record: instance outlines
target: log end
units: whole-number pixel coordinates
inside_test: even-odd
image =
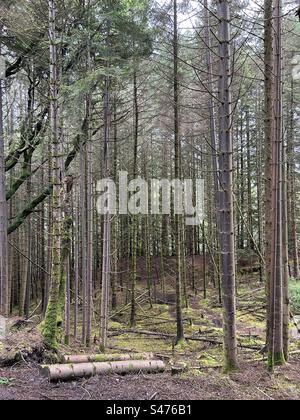
[[[48,365],[40,365],[39,367],[39,371],[42,377],[50,379],[50,369]]]

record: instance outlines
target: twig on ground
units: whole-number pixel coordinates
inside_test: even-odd
[[[255,387],[255,388],[270,400],[274,400],[275,399],[271,397],[262,390],[256,386]]]
[[[150,400],[154,400],[158,394],[158,392],[156,392],[148,399]]]

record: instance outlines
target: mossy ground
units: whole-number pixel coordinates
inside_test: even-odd
[[[107,353],[131,353],[152,352],[159,357],[163,356],[170,366],[185,366],[181,374],[172,377],[168,372],[164,375],[152,376],[137,375],[132,378],[126,377],[120,379],[115,387],[115,377],[91,380],[86,397],[104,398],[108,388],[110,399],[113,391],[115,400],[121,397],[138,397],[147,399],[159,389],[159,396],[163,399],[183,397],[201,399],[206,397],[240,399],[244,397],[252,399],[293,398],[300,398],[300,359],[297,354],[292,356],[287,366],[275,368],[273,375],[269,375],[267,369],[267,355],[263,355],[257,350],[263,347],[265,340],[265,322],[266,314],[264,285],[259,282],[258,275],[244,275],[238,279],[237,322],[238,344],[249,348],[239,348],[240,371],[231,371],[225,375],[222,370],[223,362],[222,343],[223,339],[222,322],[222,308],[219,302],[217,289],[208,284],[207,296],[204,300],[201,281],[197,285],[197,293],[189,288],[189,308],[183,310],[185,336],[203,340],[199,341],[186,340],[179,345],[175,346],[176,328],[176,315],[174,285],[174,277],[166,276],[166,290],[165,294],[157,285],[157,300],[151,307],[146,299],[137,309],[137,322],[134,334],[130,329],[129,324],[130,310],[124,309],[109,320],[109,336]],[[81,327],[78,328],[78,339],[71,338],[70,345],[60,344],[59,350],[60,354],[74,354],[99,353],[99,323],[95,315],[92,335],[93,343],[88,349],[81,344]],[[36,337],[28,334],[28,330],[20,331],[19,343],[2,343],[6,348],[12,346],[24,355],[24,348],[29,348],[36,341],[41,340],[41,335],[37,330],[30,328]],[[7,386],[0,386],[0,395],[6,395],[5,390],[9,389],[9,397],[14,393],[19,396],[20,389],[19,384],[12,383]],[[33,397],[39,395],[41,387],[45,386],[44,394],[51,397],[52,388],[39,383],[39,376],[35,376],[37,388],[32,390]],[[20,372],[13,372],[13,377],[19,378],[24,384],[24,375],[30,374],[30,378],[34,377],[36,371],[27,368]],[[145,277],[141,276],[137,286],[137,295],[145,291]],[[291,351],[300,351],[299,336],[291,340]],[[59,395],[69,396],[70,390],[66,385],[60,384]],[[126,304],[124,294],[118,293],[118,308]],[[78,389],[73,387],[72,392],[82,395],[82,384],[79,380]],[[139,334],[135,331],[152,332],[163,335],[157,336]],[[0,376],[4,378],[10,378],[10,371],[2,370]],[[98,304],[100,295],[95,296],[95,310],[99,312]],[[58,391],[55,387],[53,394],[58,396]],[[197,271],[201,279],[201,270]],[[19,334],[13,333],[14,339]],[[46,359],[52,363],[51,358]]]
[[[166,356],[171,363],[179,363],[183,362],[193,369],[189,371],[191,375],[199,375],[198,367],[204,369],[219,369],[223,364],[222,342],[223,338],[222,319],[222,308],[218,301],[217,289],[208,288],[206,299],[204,299],[201,290],[196,294],[189,291],[189,308],[183,309],[185,337],[192,337],[200,341],[186,340],[175,345],[176,327],[176,308],[174,302],[174,292],[171,286],[166,284],[164,297],[159,290],[158,294],[162,303],[152,303],[152,308],[147,301],[137,308],[137,320],[134,334],[129,329],[129,309],[125,310],[109,322],[110,339],[108,351],[113,352],[150,352]],[[263,306],[259,311],[254,310],[257,302],[263,299],[263,292],[261,284],[255,281],[250,282],[244,275],[240,283],[237,317],[238,339],[238,345],[252,347],[258,349],[263,346],[265,339],[264,329],[266,325],[262,319],[265,310]],[[240,349],[243,360],[262,360],[264,356],[259,356],[258,352],[250,349]],[[163,336],[156,336],[137,334],[139,330],[145,332],[153,332]],[[137,293],[142,293],[144,285],[140,282]],[[94,329],[94,336],[98,335],[98,328]],[[118,301],[122,300],[124,296],[118,295]],[[170,300],[169,304],[164,302]],[[127,303],[123,301],[121,305]]]
[[[290,282],[290,296],[291,308],[293,312],[293,314],[298,315],[300,315],[300,280],[292,279]]]
[[[147,300],[137,307],[137,318],[135,330],[131,332],[129,325],[130,310],[127,308],[109,320],[109,330],[110,334],[107,351],[111,353],[134,352],[151,352],[167,358],[171,364],[184,362],[189,366],[189,375],[198,375],[200,370],[220,369],[224,365],[222,344],[223,340],[222,315],[222,308],[219,302],[217,289],[209,285],[205,300],[200,284],[196,293],[189,288],[189,307],[183,309],[183,313],[185,337],[194,337],[196,341],[186,340],[176,345],[176,318],[175,295],[173,288],[172,277],[170,276],[170,283],[166,282],[164,294],[157,286],[157,301],[153,300],[152,307]],[[265,342],[265,324],[266,314],[264,285],[260,283],[257,274],[244,275],[239,278],[239,284],[237,300],[237,325],[239,352],[240,360],[248,362],[261,360],[267,366],[266,356],[259,353]],[[137,294],[142,293],[145,289],[142,275],[137,287]],[[90,349],[89,352],[99,352],[98,340]],[[124,296],[119,293],[118,300],[120,306],[125,305]],[[162,336],[138,334],[136,331],[153,332]],[[93,336],[98,337],[99,325],[94,326]],[[62,347],[62,351],[72,352],[74,344],[69,347]],[[292,340],[291,349],[296,350],[299,346]],[[87,351],[78,345],[78,352]]]
[[[111,353],[138,352],[151,352],[164,357],[172,364],[186,363],[190,370],[183,375],[198,376],[201,372],[216,371],[222,372],[223,360],[223,348],[222,307],[219,302],[218,290],[209,283],[209,278],[206,298],[204,298],[201,281],[201,269],[197,270],[200,280],[195,291],[188,287],[189,308],[183,309],[184,329],[185,337],[195,339],[194,341],[188,339],[176,345],[176,313],[174,283],[173,275],[166,275],[165,292],[157,284],[156,297],[150,305],[146,298],[137,308],[137,320],[134,332],[130,330],[129,322],[130,314],[129,306],[112,316],[109,322],[109,336],[107,352]],[[267,368],[267,355],[260,354],[258,350],[262,348],[265,342],[265,324],[266,314],[264,285],[259,282],[258,274],[244,275],[238,278],[237,309],[237,327],[239,351],[239,358],[242,362],[251,364],[260,360]],[[69,354],[73,353],[99,353],[99,324],[95,316],[92,337],[93,343],[88,349],[80,344],[81,328],[78,328],[78,339],[71,338],[70,345],[59,344],[59,353]],[[141,275],[137,287],[137,296],[145,291],[146,277]],[[119,292],[117,297],[119,309],[126,305],[125,294]],[[300,348],[299,341],[291,340],[291,350],[295,351]],[[153,332],[159,335],[150,335],[138,334],[137,331]],[[96,303],[101,300],[98,292]],[[95,310],[100,310],[96,304]],[[174,271],[171,264],[171,271]]]

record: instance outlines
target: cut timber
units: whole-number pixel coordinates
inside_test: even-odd
[[[71,364],[57,365],[47,365],[41,367],[41,373],[52,381],[62,381],[83,378],[87,378],[98,375],[105,375],[114,373],[119,374],[137,373],[141,372],[150,373],[155,373],[164,372],[166,367],[164,362],[156,360],[147,361],[139,360],[133,360],[131,361],[121,361],[113,362],[91,363]]]
[[[136,354],[104,354],[82,355],[63,355],[63,363],[71,364],[70,363],[76,364],[81,363],[86,363],[93,362],[91,363],[100,362],[107,362],[120,361],[141,360],[150,360],[154,358],[153,353],[140,353]]]

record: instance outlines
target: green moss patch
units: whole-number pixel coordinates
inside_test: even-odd
[[[300,313],[300,281],[298,280],[294,280],[294,279],[290,281],[290,302],[293,313],[299,315]]]

